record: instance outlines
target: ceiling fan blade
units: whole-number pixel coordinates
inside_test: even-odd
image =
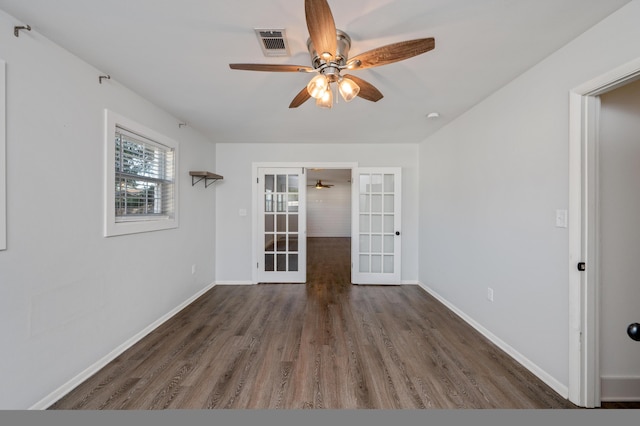
[[[328,61],[335,57],[337,49],[337,36],[335,22],[330,8],[326,0],[305,0],[305,13],[308,31],[314,47],[320,58]]]
[[[347,74],[343,76],[352,80],[361,88],[357,96],[373,102],[376,102],[383,98],[382,94],[376,87],[369,83],[364,80],[354,76]]]
[[[290,105],[289,104],[289,108],[296,108],[301,105],[309,99],[312,97],[310,95],[307,90],[306,85],[296,96],[292,101]]]
[[[257,71],[280,72],[312,72],[316,71],[311,67],[307,66],[296,65],[276,64],[262,64],[240,63],[230,64],[229,65],[231,69],[240,70]]]
[[[435,38],[427,38],[411,40],[391,44],[367,51],[348,60],[349,69],[364,69],[389,64],[416,56],[427,52],[435,48]]]

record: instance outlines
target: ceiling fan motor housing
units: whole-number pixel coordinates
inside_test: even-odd
[[[351,38],[344,32],[340,30],[336,30],[337,42],[337,47],[334,61],[328,62],[320,57],[314,47],[311,38],[308,39],[307,46],[311,59],[312,66],[317,69],[324,67],[323,73],[332,81],[337,80],[339,75],[339,67],[343,67],[346,63],[351,45]]]

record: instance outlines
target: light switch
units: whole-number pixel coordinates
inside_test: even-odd
[[[241,217],[247,216],[247,210],[245,209],[239,209],[239,216],[243,216]]]
[[[560,210],[556,210],[556,227],[563,228],[567,228],[568,224],[568,214],[567,210],[558,209]]]

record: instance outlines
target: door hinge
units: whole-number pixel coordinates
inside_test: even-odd
[[[259,184],[259,178],[256,178],[256,183]]]
[[[578,272],[579,271],[586,271],[586,263],[584,262],[579,262],[577,265]]]
[[[259,268],[259,262],[257,262],[256,267],[258,270]]]

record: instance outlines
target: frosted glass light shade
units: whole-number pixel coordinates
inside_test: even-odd
[[[321,98],[328,89],[329,83],[327,78],[324,74],[319,74],[311,79],[307,86],[307,90],[310,96],[317,99]]]
[[[346,102],[349,102],[359,94],[360,88],[354,81],[350,79],[345,77],[346,78],[342,78],[339,84],[339,91],[341,95]]]
[[[324,93],[322,97],[318,98],[316,101],[316,105],[323,108],[332,108],[333,102],[333,94],[330,88],[328,88]]]

